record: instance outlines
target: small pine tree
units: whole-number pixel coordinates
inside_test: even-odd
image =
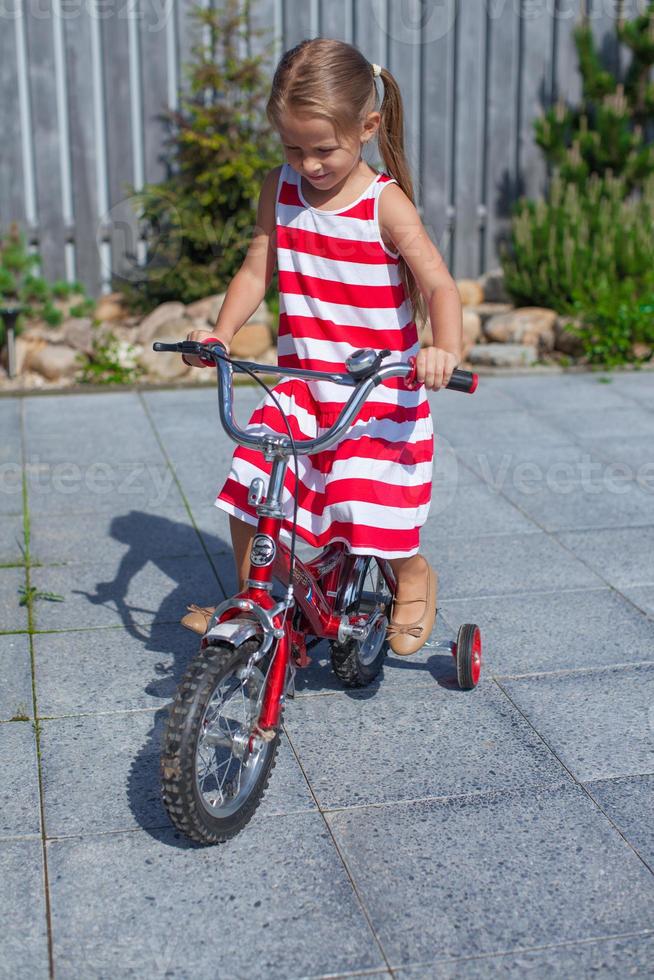
[[[131,191],[140,210],[146,239],[154,244],[147,264],[140,269],[132,255],[133,273],[128,279],[116,276],[113,287],[122,291],[128,304],[135,310],[147,310],[169,299],[188,303],[214,292],[223,291],[243,261],[255,219],[260,186],[267,172],[280,162],[280,151],[264,112],[271,81],[265,71],[268,53],[256,56],[247,55],[248,39],[261,34],[249,26],[249,1],[224,0],[219,8],[194,7],[189,14],[206,37],[191,49],[194,59],[186,69],[190,91],[181,101],[179,111],[167,111],[160,117],[170,125],[172,134],[165,143],[169,150],[170,176],[159,184],[146,184],[140,192]]]
[[[627,193],[641,188],[647,177],[654,172],[654,145],[651,131],[654,120],[654,84],[651,80],[651,69],[654,64],[654,2],[649,2],[646,12],[630,21],[624,21],[621,15],[622,4],[619,5],[616,29],[617,39],[631,51],[631,61],[622,82],[602,65],[589,21],[586,16],[576,28],[574,36],[582,80],[582,103],[574,108],[561,100],[535,122],[536,139],[550,164],[558,171],[563,179],[581,185],[594,173],[604,177],[608,172],[624,178]]]

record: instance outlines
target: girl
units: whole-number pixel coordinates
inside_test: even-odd
[[[431,499],[433,432],[426,389],[437,390],[447,384],[462,355],[462,319],[459,293],[413,204],[412,183],[403,145],[403,109],[399,86],[390,71],[370,63],[356,47],[338,40],[319,38],[304,41],[283,55],[274,76],[266,114],[283,142],[286,163],[267,174],[262,186],[255,231],[242,266],[230,283],[212,335],[228,344],[263,299],[277,262],[280,302],[278,365],[341,372],[350,353],[357,348],[391,349],[395,360],[416,355],[416,379],[425,385],[410,392],[400,378],[386,380],[368,399],[351,429],[335,447],[313,456],[298,456],[298,535],[316,548],[342,539],[351,552],[388,558],[397,578],[397,590],[388,632],[391,649],[403,655],[415,652],[428,640],[436,614],[437,575],[419,551],[419,530],[427,517]],[[270,472],[271,464],[245,447],[236,447],[229,476],[214,503],[228,513],[240,588],[246,588],[250,547],[258,517],[246,498],[252,477]],[[314,438],[333,423],[352,390],[330,382],[283,379],[274,389],[296,438]],[[249,423],[287,433],[277,408],[266,395],[253,414]],[[388,174],[375,171],[362,159],[362,149],[375,135]],[[183,624],[203,634],[213,609],[191,606]],[[416,322],[427,303],[434,343],[420,349]],[[291,517],[294,476],[290,460],[284,499]],[[210,332],[193,330],[187,339],[204,340]],[[378,110],[377,79],[383,84],[383,99]]]

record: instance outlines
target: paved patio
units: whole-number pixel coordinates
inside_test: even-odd
[[[439,620],[432,639],[454,636],[461,622],[479,622],[486,647],[483,680],[473,693],[457,690],[452,659],[428,647],[409,660],[389,656],[381,683],[360,694],[341,691],[323,660],[301,676],[296,699],[288,705],[280,758],[262,807],[238,838],[218,848],[195,848],[171,830],[158,796],[158,751],[166,707],[195,647],[194,637],[176,624],[187,601],[211,602],[234,588],[227,519],[210,504],[233,450],[218,427],[214,389],[0,399],[0,614],[0,743],[4,769],[0,795],[0,975],[25,978],[58,977],[374,978],[601,977],[652,976],[654,948],[654,375],[650,373],[483,378],[474,397],[443,391],[430,396],[438,438],[432,509],[424,534],[424,552],[440,572]],[[20,585],[63,595],[62,603],[40,598],[19,606]],[[254,388],[239,391],[243,422],[260,397]]]

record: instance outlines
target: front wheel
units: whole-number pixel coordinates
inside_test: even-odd
[[[161,760],[161,779],[164,805],[174,826],[192,840],[207,844],[222,842],[236,834],[251,818],[265,791],[279,745],[278,733],[269,741],[253,736],[252,731],[260,712],[269,657],[248,668],[248,663],[260,640],[251,638],[236,650],[226,645],[207,647],[194,658],[182,680],[171,708],[164,733]]]
[[[393,596],[374,556],[361,556],[355,567],[352,581],[348,583],[345,610],[351,621],[373,619],[372,629],[364,640],[349,638],[342,642],[335,641],[331,643],[331,662],[335,673],[345,687],[355,688],[367,686],[376,678],[382,667],[388,648],[386,633]]]

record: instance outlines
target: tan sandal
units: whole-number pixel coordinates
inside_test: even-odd
[[[386,633],[389,644],[394,653],[402,656],[406,656],[416,652],[426,643],[431,633],[436,618],[437,610],[436,604],[438,577],[435,571],[424,558],[428,573],[425,593],[425,597],[421,599],[403,600],[395,599],[393,608],[397,605],[419,602],[424,604],[423,615],[415,621],[407,624],[397,623],[391,618]]]
[[[210,620],[217,607],[200,607],[194,604],[192,604],[186,607],[189,611],[180,621],[182,625],[196,633],[203,636],[206,632]]]

